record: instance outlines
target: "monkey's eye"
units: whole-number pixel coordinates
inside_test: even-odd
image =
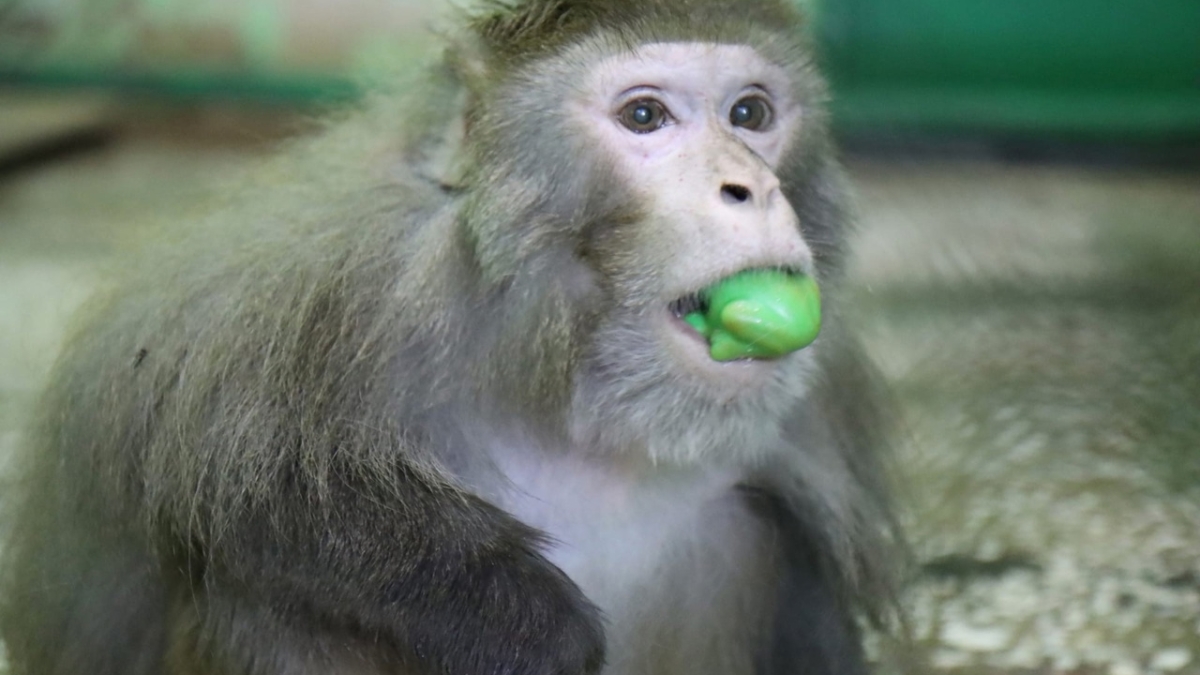
[[[736,127],[741,127],[753,131],[762,131],[769,127],[773,119],[773,111],[769,103],[763,98],[759,96],[747,96],[737,101],[730,110],[729,118],[732,125]]]
[[[619,119],[622,125],[635,133],[643,134],[656,131],[666,125],[669,116],[664,106],[660,103],[652,99],[638,99],[627,104],[619,113]]]

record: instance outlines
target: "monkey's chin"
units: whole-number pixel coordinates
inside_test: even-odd
[[[743,387],[764,383],[778,367],[781,359],[739,359],[731,361],[717,361],[712,358],[709,345],[703,336],[684,320],[668,311],[666,317],[668,340],[671,349],[690,370],[702,377],[722,383]]]

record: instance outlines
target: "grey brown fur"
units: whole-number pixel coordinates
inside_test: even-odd
[[[621,232],[638,224],[640,212],[620,179],[565,126],[556,108],[575,62],[559,57],[567,48],[584,61],[641,42],[682,40],[745,43],[788,68],[815,111],[823,92],[799,41],[799,20],[784,2],[695,0],[533,0],[489,5],[472,17],[417,96],[381,99],[265,169],[269,181],[198,227],[196,239],[138,273],[95,307],[63,357],[29,438],[27,476],[6,555],[0,624],[16,674],[487,673],[597,673],[606,659],[604,620],[571,580],[544,558],[544,536],[485,499],[468,480],[488,452],[480,429],[515,434],[546,447],[564,447],[569,423],[595,429],[599,449],[624,451],[652,436],[689,435],[702,453],[761,440],[739,432],[781,419],[790,450],[746,473],[739,494],[772,542],[755,616],[705,617],[712,631],[746,631],[755,673],[862,673],[853,612],[887,613],[892,529],[877,455],[885,440],[868,368],[838,319],[836,286],[844,254],[843,195],[820,115],[812,115],[779,174],[816,257],[828,311],[802,397],[783,378],[760,405],[718,409],[687,393],[605,379],[606,356],[596,347],[616,306],[611,267],[627,257]],[[701,672],[684,655],[663,653],[661,672]],[[645,427],[623,418],[635,406],[652,406],[655,422]],[[696,593],[711,579],[675,579],[680,593]],[[594,394],[583,413],[571,403]]]

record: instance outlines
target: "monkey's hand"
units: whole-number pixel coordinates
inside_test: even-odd
[[[210,553],[209,582],[249,589],[250,596],[267,600],[276,615],[292,616],[289,625],[320,626],[316,631],[341,632],[349,625],[367,650],[387,650],[374,661],[417,665],[419,672],[460,675],[589,675],[599,672],[604,662],[605,640],[599,613],[568,578],[539,553],[540,534],[479,498],[400,469],[390,476],[373,476],[356,469],[337,473],[323,490],[290,484],[279,503],[287,505],[278,513],[257,515]]]

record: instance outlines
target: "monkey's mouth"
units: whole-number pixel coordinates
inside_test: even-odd
[[[709,306],[708,300],[697,291],[683,296],[669,303],[669,311],[675,320],[674,322],[680,330],[702,343],[707,344],[707,338],[689,321],[688,316],[701,315],[707,313]]]
[[[677,329],[698,339],[709,347],[708,356],[714,361],[725,363],[747,359],[758,360],[777,359],[810,345],[816,338],[820,328],[820,302],[819,289],[811,276],[787,270],[745,270],[724,278],[700,290],[686,294],[670,302],[669,308]]]
[[[688,315],[694,312],[706,312],[709,306],[707,300],[698,293],[691,293],[674,300],[669,304],[669,308],[674,316],[682,320]]]
[[[712,357],[710,339],[695,322],[709,312],[712,303],[700,290],[680,297],[668,303],[667,322],[670,332],[674,334],[673,342],[691,371],[705,377],[706,381],[724,386],[733,386],[739,391],[746,391],[745,387],[754,385],[767,370],[764,360],[742,359],[727,361],[718,361]]]

